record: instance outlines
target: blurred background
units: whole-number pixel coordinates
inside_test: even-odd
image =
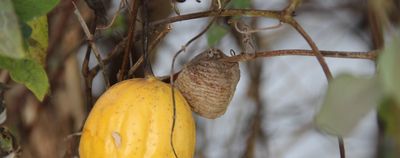
[[[283,56],[276,57],[260,58],[240,63],[241,77],[232,101],[225,115],[213,120],[203,118],[196,115],[197,131],[196,158],[323,158],[339,158],[338,139],[317,130],[313,123],[314,117],[323,101],[328,81],[315,57]],[[8,116],[6,124],[16,136],[22,149],[22,157],[31,158],[76,157],[80,130],[91,106],[106,89],[101,71],[84,71],[96,69],[97,61],[93,53],[88,60],[86,38],[76,17],[73,13],[73,7],[70,0],[61,0],[55,9],[49,13],[49,46],[46,58],[46,70],[50,80],[51,90],[43,102],[39,102],[30,91],[22,85],[13,82],[5,70],[0,70],[0,81],[10,84],[11,88],[3,93]],[[320,50],[368,52],[382,47],[386,28],[396,28],[400,19],[400,0],[304,0],[295,12],[295,17],[315,42]],[[103,26],[111,21],[114,15],[118,15],[111,27],[96,31],[94,39],[101,52],[102,57],[109,59],[106,69],[111,84],[118,82],[119,69],[123,63],[124,56],[122,46],[126,45],[124,37],[128,36],[129,14],[131,1],[103,0],[105,11],[94,22],[95,14],[83,0],[77,0],[77,5],[89,26]],[[384,142],[384,132],[379,123],[376,111],[371,111],[357,126],[350,136],[344,138],[346,156],[350,158],[367,158],[398,157],[400,156],[385,154],[400,149]],[[201,18],[172,23],[165,35],[155,47],[151,56],[152,66],[155,76],[169,76],[172,57],[185,43],[203,30],[212,18]],[[255,52],[285,49],[311,49],[307,43],[291,26],[284,24],[278,28],[260,31],[252,34],[256,46]],[[325,58],[334,76],[345,73],[361,76],[372,76],[375,72],[375,61],[364,59]],[[227,31],[211,46],[221,50],[229,56],[232,49],[237,54],[243,51],[240,41],[227,23],[228,18],[220,18],[215,22]],[[191,44],[176,61],[175,73],[193,57],[210,47],[210,34],[205,34]],[[150,21],[155,21],[176,15],[170,1],[160,0],[151,0],[150,5]],[[187,0],[181,3],[172,3],[181,15],[209,10],[213,6],[211,0]],[[262,10],[282,10],[290,2],[279,0],[251,0],[245,7]],[[275,25],[280,22],[275,19],[245,17],[241,20],[249,22],[252,28],[261,28]],[[134,45],[126,67],[130,67],[139,59],[141,51],[140,32],[132,39],[140,43]],[[141,66],[126,78],[143,77],[143,67]],[[383,27],[382,15],[386,15],[389,26]],[[136,24],[136,31],[141,32],[140,19]],[[165,28],[161,27],[155,31],[165,32]],[[233,8],[241,5],[227,5]],[[121,2],[125,4],[119,10]]]

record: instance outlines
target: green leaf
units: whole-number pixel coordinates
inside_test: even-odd
[[[217,24],[213,24],[209,30],[207,32],[207,37],[208,45],[211,47],[215,46],[222,38],[227,32],[225,28]]]
[[[397,36],[397,38],[394,38],[392,42],[386,45],[384,49],[379,57],[378,62],[378,68],[380,77],[383,87],[384,92],[388,95],[394,97],[397,102],[400,103],[400,49],[400,40]]]
[[[42,10],[52,2],[48,0],[42,0],[38,1],[28,0],[24,1],[20,0],[16,0],[12,1],[8,0],[1,0],[0,3],[0,68],[6,69],[9,71],[11,78],[15,81],[23,84],[34,93],[39,100],[42,100],[47,92],[49,87],[48,79],[45,71],[43,67],[44,59],[48,43],[47,20],[45,16],[37,18],[32,18],[39,15],[40,10],[45,13],[48,13]],[[13,9],[13,2],[17,10],[22,8],[28,10],[22,12],[30,15],[29,19],[21,13],[17,14],[23,17],[19,17],[24,20],[31,19],[26,26],[24,22],[20,22],[21,26],[20,28],[18,19]],[[23,38],[27,38],[28,48],[28,53],[25,52]],[[24,36],[22,36],[21,29],[24,34]]]
[[[15,8],[15,10],[21,21],[28,21],[35,17],[38,17],[46,14],[54,8],[59,2],[59,0],[12,0]]]
[[[368,78],[356,77],[349,75],[342,75],[332,80],[328,87],[324,102],[320,110],[315,119],[317,127],[323,131],[333,135],[340,136],[347,136],[358,123],[364,116],[378,105],[381,99],[382,95],[380,88],[379,83],[376,77]]]
[[[1,0],[0,3],[0,55],[16,59],[24,57],[25,53],[24,53],[22,36],[20,30],[18,22],[18,19],[13,9],[13,8],[12,4],[10,0]]]
[[[126,20],[124,16],[125,15],[119,14],[118,14],[114,22],[111,26],[110,28],[106,29],[101,33],[105,35],[103,36],[108,36],[106,37],[112,36],[116,33],[118,33],[118,34],[122,32],[125,32],[126,28],[127,30],[127,25]]]
[[[32,29],[27,23],[23,22],[20,21],[20,26],[23,38],[24,39],[29,39],[31,35],[33,30]]]
[[[20,83],[24,84],[27,88],[31,90],[40,101],[42,101],[47,92],[49,88],[49,84],[47,76],[45,71],[43,67],[38,63],[37,62],[30,59],[13,59],[8,57],[0,56],[0,68],[4,68],[8,70],[12,79],[17,82]]]
[[[383,134],[383,142],[380,143],[380,151],[382,151],[383,152],[379,155],[386,155],[382,157],[388,158],[391,157],[395,158],[396,156],[400,154],[400,125],[399,127],[400,121],[400,106],[391,98],[385,98],[381,103],[379,107],[378,113],[379,119],[381,122],[383,129],[384,127]]]
[[[48,30],[47,17],[45,16],[40,16],[42,17],[35,18],[29,21],[28,24],[32,29],[33,30],[31,35],[29,39],[28,38],[28,43],[29,47],[27,57],[33,59],[43,65],[44,65],[45,61],[46,53],[48,45]]]
[[[231,1],[232,7],[233,8],[238,8],[242,9],[251,8],[251,0],[233,0]]]

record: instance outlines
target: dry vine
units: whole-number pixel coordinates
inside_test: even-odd
[[[328,81],[332,80],[332,74],[324,58],[325,57],[348,58],[375,60],[378,51],[362,52],[334,51],[320,51],[315,43],[312,39],[302,27],[294,18],[294,12],[299,5],[301,0],[292,0],[287,7],[280,11],[270,10],[240,9],[225,9],[221,6],[221,2],[218,1],[219,8],[208,11],[176,16],[152,22],[148,25],[152,29],[158,28],[161,26],[165,28],[162,30],[150,44],[149,51],[144,52],[151,53],[157,45],[165,36],[170,30],[168,24],[180,21],[208,17],[213,17],[208,24],[206,28],[190,40],[174,55],[171,67],[170,80],[173,105],[173,120],[171,132],[171,146],[174,149],[172,142],[176,115],[174,89],[174,64],[176,59],[191,43],[204,34],[215,20],[220,17],[235,16],[246,16],[271,18],[279,20],[279,26],[283,23],[288,24],[296,30],[307,42],[311,48],[311,50],[302,50],[298,49],[290,50],[280,50],[257,52],[253,56],[244,53],[225,58],[220,60],[232,62],[247,61],[262,57],[267,57],[291,55],[308,56],[315,56],[317,59]],[[118,81],[124,80],[128,76],[132,76],[132,75],[146,59],[146,57],[142,56],[128,70],[127,68],[129,64],[129,56],[132,52],[134,45],[134,37],[137,32],[135,29],[135,25],[139,6],[144,4],[139,4],[139,0],[133,0],[129,9],[129,28],[127,37],[122,40],[113,50],[108,56],[103,59],[100,58],[99,53],[92,39],[92,32],[85,28],[81,19],[80,20],[82,25],[89,40],[90,47],[92,48],[99,62],[96,66],[89,70],[88,66],[88,62],[90,54],[87,52],[85,59],[83,73],[86,78],[86,84],[91,86],[93,78],[98,72],[99,70],[103,69],[103,73],[105,73],[104,68],[107,64],[122,52],[123,52],[123,60],[118,75]],[[345,157],[344,145],[342,137],[338,137],[341,156],[343,158]],[[251,30],[255,32],[260,30]],[[105,79],[108,78],[103,74]],[[89,93],[92,90],[88,89]],[[177,156],[174,150],[175,157]]]

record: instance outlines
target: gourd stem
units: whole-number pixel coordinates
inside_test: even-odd
[[[142,6],[141,11],[142,11],[143,29],[143,40],[142,38],[143,46],[143,50],[144,68],[144,73],[145,77],[152,76],[154,76],[151,65],[149,57],[148,45],[149,35],[149,23],[148,4],[148,0],[144,0]]]

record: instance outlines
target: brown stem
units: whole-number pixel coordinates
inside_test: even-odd
[[[92,78],[89,77],[89,66],[90,56],[91,48],[89,44],[87,47],[86,53],[82,64],[82,74],[85,79],[85,83],[86,101],[86,110],[87,114],[88,114],[92,106],[92,87],[91,89],[92,83]],[[92,29],[94,25],[95,28],[96,27],[95,22],[95,20],[92,24]]]
[[[195,13],[188,14],[184,15],[176,16],[156,21],[150,23],[150,26],[154,26],[153,27],[167,24],[179,21],[189,20],[199,18],[201,18],[213,16],[219,17],[234,16],[246,16],[265,17],[277,19],[282,19],[283,15],[282,11],[263,10],[247,9],[222,9],[220,10],[213,10]]]
[[[343,138],[340,136],[338,136],[338,141],[340,154],[340,158],[345,158],[345,150]]]
[[[133,0],[131,8],[132,8],[131,15],[130,13],[129,26],[128,37],[127,46],[126,46],[124,51],[123,60],[118,76],[118,81],[122,81],[125,77],[125,72],[128,64],[129,58],[129,53],[132,49],[134,45],[134,39],[133,39],[135,32],[135,26],[137,14],[138,12],[139,0]]]
[[[299,32],[307,42],[310,46],[312,48],[313,52],[321,66],[323,70],[328,81],[329,82],[333,77],[331,72],[323,56],[316,45],[312,39],[300,25],[300,24],[296,23],[298,22],[291,17],[286,21],[289,24]]]
[[[74,2],[72,2],[75,8],[74,13],[77,17],[81,25],[84,32],[88,39],[88,42],[90,46],[93,51],[95,56],[99,63],[100,68],[103,70],[102,72],[105,83],[108,88],[109,86],[108,76],[106,74],[105,67],[105,63],[104,65],[102,58],[101,60],[100,52],[95,43],[93,40],[93,36],[89,30],[86,24],[77,7]]]
[[[149,57],[153,52],[153,51],[161,40],[168,34],[171,30],[170,26],[168,26],[160,32],[154,40],[150,43],[149,50]],[[144,61],[144,57],[143,54],[129,70],[128,72],[128,76],[131,76],[139,67],[143,62]]]
[[[243,61],[247,61],[262,57],[286,56],[296,55],[297,56],[314,56],[313,50],[294,49],[290,50],[276,50],[270,51],[256,52],[254,57],[247,54],[241,53],[241,54],[221,59],[221,61],[234,62]],[[374,61],[376,57],[376,51],[364,52],[358,52],[338,51],[326,51],[322,50],[321,53],[324,57],[342,58],[359,59],[365,59],[372,60]]]
[[[90,114],[89,113],[92,107],[92,84],[93,78],[90,74],[89,76],[89,66],[90,56],[92,49],[91,45],[87,45],[87,47],[84,59],[82,65],[82,74],[85,79],[85,84],[86,102],[86,114]],[[96,25],[98,17],[99,16],[95,16],[93,21],[92,21],[90,25],[89,32],[90,34],[94,34],[96,30]]]
[[[109,55],[104,59],[103,60],[104,64],[109,64],[111,60],[117,57],[123,50],[126,47],[128,39],[126,38],[124,38],[117,46],[116,45],[110,54],[109,52]],[[97,65],[93,67],[90,71],[90,74],[97,74],[100,69],[100,65],[98,63]]]

